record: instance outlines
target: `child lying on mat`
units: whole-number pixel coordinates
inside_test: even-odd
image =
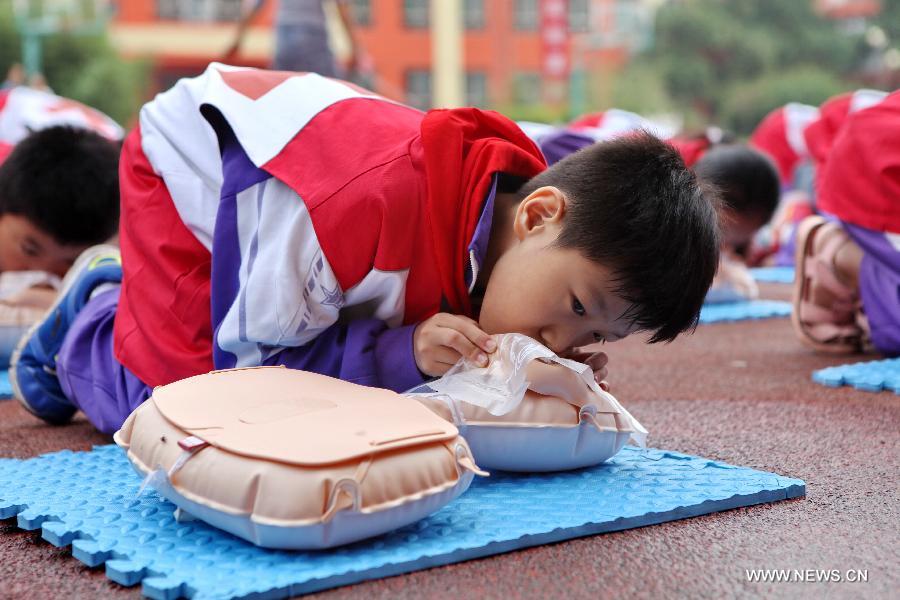
[[[79,407],[102,431],[113,432],[155,386],[214,369],[262,365],[283,365],[401,391],[447,371],[463,355],[483,365],[494,348],[489,333],[518,332],[535,338],[559,354],[587,361],[601,380],[606,376],[606,354],[582,354],[581,347],[647,330],[651,342],[670,340],[694,326],[718,262],[719,237],[715,202],[671,147],[645,133],[594,146],[547,169],[539,150],[514,123],[496,113],[469,108],[422,113],[343,82],[314,75],[211,66],[201,77],[183,80],[142,108],[139,127],[126,140],[122,157],[122,267],[113,248],[88,250],[66,279],[62,299],[30,337],[23,338],[10,375],[16,393],[28,409],[48,422],[65,422]]]
[[[50,93],[21,86],[0,91],[0,166],[0,191],[0,368],[5,368],[16,341],[50,307],[60,280],[84,249],[110,238],[115,232],[118,221],[118,143],[123,131],[114,121],[102,113],[72,100]]]
[[[56,126],[33,133],[15,146],[0,168],[0,369],[5,369],[16,341],[50,306],[56,295],[55,286],[84,250],[113,236],[118,223],[118,144],[90,131],[63,126]]]
[[[698,178],[715,186],[722,193],[723,205],[720,214],[722,225],[722,251],[719,270],[706,301],[723,300],[738,298],[752,299],[758,297],[758,289],[747,267],[747,263],[754,238],[758,231],[770,221],[779,202],[780,191],[777,173],[771,161],[758,151],[744,145],[731,144],[714,146],[703,154],[693,168]]]
[[[793,266],[795,262],[796,240],[799,223],[805,218],[815,213],[815,171],[822,168],[839,131],[849,113],[877,104],[888,94],[884,91],[862,89],[833,97],[818,107],[791,102],[770,112],[755,129],[749,143],[772,158],[778,167],[783,190],[782,201],[765,236],[766,244],[755,249],[754,259],[767,261],[779,266]]]
[[[813,168],[812,157],[805,139],[805,133],[809,126],[819,118],[819,107],[793,102],[770,111],[757,125],[749,139],[749,145],[767,155],[777,167],[782,193],[781,201],[767,228],[755,239],[750,259],[752,264],[768,264],[776,266],[794,266],[794,243],[797,226],[802,219],[814,213],[812,181]]]
[[[819,209],[830,218],[815,216],[803,220],[798,231],[793,323],[800,341],[820,351],[840,353],[860,351],[872,346],[887,356],[900,355],[900,146],[900,91],[881,97],[864,108],[847,103],[841,119],[832,119],[828,127],[820,129],[827,152],[820,161],[817,176],[817,201]]]

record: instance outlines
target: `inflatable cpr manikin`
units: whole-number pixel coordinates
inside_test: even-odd
[[[393,530],[431,514],[464,492],[478,472],[467,444],[453,424],[439,417],[415,400],[387,390],[365,387],[316,374],[276,366],[212,372],[155,388],[151,398],[134,411],[115,435],[115,442],[126,450],[132,465],[159,493],[179,507],[180,517],[187,513],[260,546],[287,549],[313,549],[345,544]]]
[[[600,464],[617,454],[630,439],[643,447],[648,432],[610,394],[602,390],[594,380],[592,370],[586,365],[559,357],[535,340],[520,334],[495,335],[498,347],[487,367],[480,367],[462,360],[442,377],[408,392],[434,411],[457,426],[471,448],[477,463],[484,468],[528,472],[567,470]]]

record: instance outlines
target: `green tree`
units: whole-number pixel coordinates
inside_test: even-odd
[[[107,56],[102,59],[89,61],[81,72],[81,77],[75,79],[68,88],[65,95],[101,110],[126,127],[135,119],[139,110],[145,99],[146,84],[149,72],[149,64],[143,61],[137,62],[125,62],[115,56]]]
[[[723,99],[721,113],[721,124],[735,131],[745,133],[751,132],[767,113],[774,108],[792,102],[796,102],[813,105],[819,105],[830,97],[853,88],[852,84],[822,69],[815,67],[802,66],[786,71],[750,81],[738,83],[730,87]]]
[[[740,134],[747,134],[769,110],[789,101],[818,103],[834,93],[855,87],[852,74],[864,58],[865,50],[861,35],[843,32],[835,23],[814,14],[812,0],[683,0],[664,5],[656,14],[654,46],[634,62],[643,79],[651,72],[662,82],[664,97],[685,115],[700,116],[705,122],[727,125]],[[900,23],[900,2],[885,2],[885,13],[897,13],[896,23]]]
[[[757,77],[767,70],[774,61],[774,52],[764,33],[747,28],[729,13],[728,5],[716,0],[706,0],[670,5],[661,9],[656,21],[657,43],[652,53],[668,90],[674,99],[711,116],[717,113],[720,97],[715,90],[732,82]]]
[[[669,112],[675,107],[669,92],[652,64],[639,62],[616,76],[612,88],[612,106],[646,115],[657,113]]]
[[[0,70],[1,68],[0,77],[5,77],[7,71],[10,65],[21,60],[21,42],[17,31],[14,25],[12,15],[12,2],[0,2]]]
[[[884,0],[882,3],[882,11],[875,22],[884,30],[887,35],[889,43],[894,47],[900,47],[900,3],[896,0]]]
[[[840,73],[846,73],[859,58],[859,36],[842,34],[834,22],[821,17],[813,11],[813,0],[754,0],[750,2],[726,2],[723,7],[731,18],[736,20],[745,29],[764,32],[770,40],[775,53],[774,57],[779,68],[800,63],[813,64],[832,69]]]
[[[77,100],[104,112],[124,125],[134,118],[141,104],[149,65],[144,61],[125,61],[118,56],[105,35],[93,36],[81,36],[61,34],[49,38],[44,45],[44,74],[56,93]]]
[[[125,126],[134,118],[143,100],[149,65],[144,61],[126,61],[119,57],[106,35],[72,35],[62,33],[45,38],[43,42],[43,72],[54,93],[77,100],[102,111]],[[4,76],[11,65],[21,61],[21,38],[16,28],[9,2],[0,2],[0,77]]]

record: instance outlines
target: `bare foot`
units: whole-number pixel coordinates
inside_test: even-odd
[[[835,256],[834,261],[835,272],[840,280],[848,286],[855,290],[859,290],[859,274],[863,251],[852,239],[848,238],[847,242],[840,247]]]
[[[862,251],[849,237],[843,229],[836,225],[825,225],[813,241],[813,253],[817,256],[824,254],[828,245],[833,244],[836,237],[843,239],[827,267],[832,270],[837,280],[858,295],[858,281],[859,265],[862,258]],[[826,308],[846,308],[842,310],[835,310],[835,325],[853,324],[855,320],[855,307],[842,307],[842,303],[827,286],[817,283],[814,278],[810,291],[812,301],[819,306]]]

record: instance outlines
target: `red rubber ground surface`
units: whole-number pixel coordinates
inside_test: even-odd
[[[811,370],[845,362],[846,358],[813,355],[794,340],[788,319],[701,326],[695,334],[665,346],[648,346],[633,338],[610,346],[613,392],[651,432],[650,445],[805,479],[808,498],[730,511],[656,526],[571,541],[323,592],[320,597],[380,599],[409,598],[615,598],[833,597],[888,598],[900,588],[900,395],[823,388],[810,382]],[[33,534],[16,531],[13,521],[0,522],[0,598],[119,598],[139,596],[139,588],[125,589],[107,581],[101,570],[91,570]],[[28,457],[65,448],[83,450],[110,440],[92,431],[83,419],[67,427],[44,427],[11,400],[0,402],[0,457]],[[867,569],[868,583],[748,583],[745,569]],[[766,297],[787,298],[786,286],[764,286]]]

